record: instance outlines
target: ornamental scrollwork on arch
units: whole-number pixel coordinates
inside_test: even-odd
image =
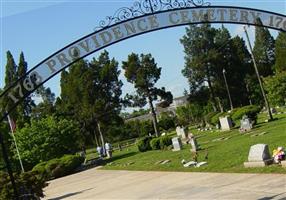
[[[206,6],[210,6],[210,3],[203,0],[140,0],[135,2],[134,2],[132,6],[130,7],[123,7],[118,9],[112,16],[108,16],[103,20],[100,21],[98,26],[96,27],[95,27],[94,31],[111,26],[112,25],[130,19],[147,14],[155,13],[160,11],[178,9],[182,8],[197,7]]]

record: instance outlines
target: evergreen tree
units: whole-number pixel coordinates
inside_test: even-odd
[[[265,77],[273,74],[273,66],[275,62],[275,41],[274,39],[267,28],[258,25],[262,25],[262,22],[260,18],[257,18],[256,22],[258,26],[255,27],[255,40],[253,50],[253,52],[257,65],[260,75]]]
[[[61,98],[58,98],[56,104],[56,113],[62,117],[67,118],[74,119],[80,124],[81,128],[81,132],[86,141],[90,141],[89,135],[91,135],[86,133],[93,132],[89,126],[89,122],[87,118],[82,115],[83,112],[81,112],[82,108],[82,104],[83,100],[82,99],[84,91],[83,90],[85,86],[85,82],[83,79],[83,74],[87,73],[88,67],[88,63],[83,60],[79,60],[70,67],[68,71],[64,70],[61,74],[61,78],[60,82],[61,88]],[[85,81],[92,81],[92,79],[88,79]]]
[[[286,71],[286,33],[281,31],[276,39],[275,46],[275,59],[276,57],[275,66],[275,71],[278,73],[284,71]]]
[[[148,102],[152,114],[154,130],[157,137],[159,133],[156,112],[153,103],[154,100],[157,100],[158,96],[159,96],[169,104],[172,102],[172,93],[165,91],[165,87],[160,89],[154,86],[159,79],[161,74],[161,68],[157,66],[153,57],[149,54],[146,55],[142,54],[140,55],[132,53],[128,57],[127,61],[123,62],[122,66],[125,71],[125,76],[127,79],[127,81],[133,84],[136,90],[136,95],[127,95],[128,100],[133,100],[133,106],[137,106],[144,107]]]
[[[4,89],[5,89],[12,85],[12,83],[14,83],[17,79],[17,73],[16,75],[17,69],[17,65],[16,65],[13,57],[10,51],[7,51],[7,60],[5,76],[5,85]]]
[[[180,41],[184,45],[185,59],[185,66],[182,72],[185,77],[188,78],[190,89],[190,94],[192,95],[202,88],[207,83],[210,93],[210,99],[215,112],[218,108],[217,103],[215,99],[216,96],[213,87],[213,76],[214,78],[213,69],[215,66],[213,60],[217,59],[217,52],[215,49],[214,38],[217,31],[209,25],[211,24],[206,23],[200,26],[191,25],[186,29],[186,33]]]
[[[45,88],[44,85],[42,85],[36,90],[36,94],[40,96],[42,99],[42,101],[37,105],[33,107],[32,114],[33,118],[41,119],[46,117],[54,115],[56,111],[56,109],[54,105],[55,101],[55,95],[51,90],[50,88]]]
[[[18,105],[17,110],[18,115],[17,122],[17,126],[20,128],[24,126],[24,123],[28,122],[32,109],[33,105],[34,107],[35,105],[31,97],[32,96],[28,96]],[[21,52],[19,60],[19,62],[17,70],[17,79],[18,79],[25,75],[27,71],[27,62],[25,61],[24,54],[25,53]],[[22,88],[22,91],[24,95],[28,92],[25,88]]]
[[[61,99],[58,99],[56,103],[57,114],[73,118],[77,120],[81,125],[81,131],[86,139],[86,143],[90,144],[90,136],[93,135],[97,145],[102,146],[108,133],[110,126],[116,123],[123,123],[119,117],[118,118],[121,108],[121,100],[120,96],[122,92],[121,90],[122,84],[118,77],[120,72],[118,69],[118,62],[114,59],[110,59],[107,51],[104,51],[99,57],[98,59],[94,59],[90,62],[81,60],[72,65],[68,71],[63,71],[61,75]]]
[[[17,65],[16,65],[13,57],[10,51],[7,51],[7,62],[5,70],[5,83],[4,90],[11,86],[17,79]],[[7,95],[6,95],[2,97],[2,108],[4,112],[10,110],[14,103]],[[14,112],[10,113],[10,117],[14,119],[14,120],[17,119],[17,113],[16,111],[12,111]],[[13,94],[15,96],[17,95],[15,91]]]
[[[215,40],[215,44],[218,57],[213,61],[217,67],[213,68],[215,76],[214,83],[215,94],[219,97],[224,107],[230,107],[230,101],[227,93],[226,86],[223,75],[223,70],[225,70],[225,75],[229,89],[232,103],[234,107],[244,105],[248,103],[246,87],[244,81],[246,74],[250,72],[250,68],[249,63],[250,59],[250,55],[243,40],[239,36],[232,38],[231,37],[229,32],[223,25],[222,28],[218,29],[216,33]]]
[[[88,74],[87,72],[83,80],[94,80],[92,81],[86,82],[85,87],[86,89],[83,96],[83,102],[84,110],[87,115],[93,124],[96,124],[102,145],[104,145],[107,133],[111,126],[116,126],[117,123],[123,123],[122,119],[119,116],[121,109],[121,99],[120,97],[122,93],[122,83],[119,79],[120,70],[118,68],[118,62],[114,58],[110,59],[107,51],[102,52],[98,59],[94,59],[90,62],[89,67]],[[104,135],[103,130],[106,134]]]

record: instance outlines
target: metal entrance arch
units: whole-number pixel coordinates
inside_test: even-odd
[[[214,23],[218,23],[241,24],[246,25],[261,26],[280,31],[286,32],[286,15],[252,8],[228,6],[213,6],[203,0],[142,0],[134,3],[132,7],[124,7],[117,10],[114,15],[106,17],[106,19],[100,22],[95,31],[77,40],[51,55],[30,70],[22,77],[16,81],[0,95],[0,99],[8,99],[9,108],[8,112],[3,112],[0,118],[0,122],[4,120],[11,111],[24,99],[36,90],[40,86],[60,72],[71,65],[78,60],[109,46],[127,39],[140,35],[158,30],[191,24]],[[0,132],[0,141],[2,145],[3,154],[6,154],[3,142],[2,134]],[[255,23],[257,18],[260,18],[263,24],[259,25]],[[3,156],[8,167],[9,161],[6,155]],[[27,91],[25,94],[21,91]]]

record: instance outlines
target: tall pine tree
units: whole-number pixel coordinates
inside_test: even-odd
[[[184,45],[185,59],[185,66],[182,72],[185,77],[188,78],[190,89],[190,94],[191,96],[206,85],[204,84],[207,83],[210,92],[210,100],[212,104],[214,112],[218,110],[218,105],[217,105],[215,92],[213,86],[213,77],[214,79],[213,69],[215,66],[213,60],[217,59],[217,53],[215,49],[214,38],[217,31],[209,25],[211,24],[206,23],[200,26],[191,25],[186,29],[186,33],[180,41]]]
[[[284,71],[286,71],[286,33],[281,31],[276,39],[275,46],[275,55],[276,59],[275,64],[275,71],[278,73]]]
[[[7,62],[5,70],[5,83],[4,90],[11,86],[17,79],[17,66],[15,63],[13,56],[10,51],[7,51]],[[4,112],[10,110],[14,104],[9,97],[5,95],[2,100],[2,108]],[[17,119],[17,112],[14,110],[10,115],[13,119]],[[14,92],[13,95],[16,96],[16,92]]]
[[[173,95],[169,92],[165,91],[165,88],[158,88],[154,86],[159,79],[161,74],[161,68],[157,66],[157,64],[151,54],[145,54],[147,55],[141,54],[139,58],[138,54],[133,53],[128,56],[127,61],[124,61],[122,66],[125,71],[125,76],[128,82],[132,83],[136,90],[136,95],[128,95],[129,99],[135,103],[132,105],[143,107],[148,103],[151,111],[153,122],[154,130],[157,137],[159,136],[158,124],[157,119],[155,108],[152,102],[159,97],[163,100],[165,100],[169,105],[172,101]]]
[[[18,115],[17,120],[17,126],[21,128],[22,127],[24,126],[24,123],[29,122],[29,120],[32,109],[35,105],[31,97],[32,96],[28,96],[18,105],[17,110]],[[17,70],[17,79],[18,79],[25,75],[27,71],[28,66],[26,60],[25,62],[24,54],[22,51],[20,54],[19,62]],[[24,95],[28,92],[25,88],[22,88],[22,91]]]
[[[260,75],[265,77],[273,74],[273,68],[275,61],[275,41],[274,39],[267,28],[261,26],[262,22],[260,18],[257,18],[256,23],[258,26],[255,27],[255,40],[253,50],[253,52],[257,65]]]

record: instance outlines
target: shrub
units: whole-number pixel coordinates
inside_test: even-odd
[[[153,137],[145,137],[141,139],[137,142],[138,151],[139,150],[140,152],[144,152],[150,150],[151,150],[150,141],[152,138]]]
[[[47,165],[47,162],[42,162],[40,163],[34,167],[32,171],[39,173],[37,174],[41,176],[41,178],[46,179],[46,177],[47,175],[45,166]]]
[[[162,150],[167,148],[168,146],[172,144],[172,140],[171,137],[167,136],[164,136],[159,138],[160,140],[160,149],[162,149]]]
[[[160,148],[160,138],[154,138],[150,141],[150,145],[152,149],[153,150],[159,150]]]
[[[176,121],[175,117],[171,116],[169,115],[171,114],[166,113],[162,113],[160,117],[160,119],[158,123],[158,125],[160,128],[161,129],[166,131],[170,129],[175,128],[175,119]]]
[[[32,171],[28,172],[27,172],[19,174],[14,174],[15,182],[18,187],[20,194],[25,194],[29,193],[30,194],[34,194],[38,197],[44,197],[43,190],[43,188],[47,186],[47,184],[44,179],[43,179],[39,176],[38,176],[36,172],[30,172]],[[14,193],[10,180],[10,178],[7,173],[3,172],[0,171],[0,199],[15,199],[14,194]],[[32,197],[30,196],[29,200]]]
[[[21,156],[27,170],[32,169],[36,164],[41,162],[50,160],[54,158],[60,157],[66,154],[74,154],[79,150],[82,145],[82,137],[79,130],[78,125],[74,121],[63,119],[58,119],[55,117],[47,117],[40,120],[32,120],[30,124],[25,124],[25,127],[21,129],[18,129],[15,135],[19,149],[21,150]],[[14,156],[17,160],[17,155],[13,147],[14,152]]]
[[[220,113],[218,112],[211,112],[207,114],[207,116],[206,114],[204,118],[206,123],[211,124],[212,124],[211,121],[211,119],[216,115]]]
[[[83,161],[83,158],[78,155],[64,155],[63,157],[54,159],[51,160],[46,162],[40,163],[34,167],[32,171],[35,171],[40,174],[42,178],[44,178],[48,180],[65,176],[71,174],[75,171],[75,169],[79,167]]]
[[[219,123],[219,117],[221,117],[226,115],[228,114],[224,112],[222,113],[218,113],[214,115],[212,116],[214,117],[211,117],[210,123],[215,126],[216,125]]]
[[[261,110],[259,106],[251,105],[247,106],[245,106],[238,109],[234,112],[233,112],[231,116],[233,120],[239,120],[245,115],[247,115],[251,120],[256,121],[257,117],[257,115],[260,111]]]

